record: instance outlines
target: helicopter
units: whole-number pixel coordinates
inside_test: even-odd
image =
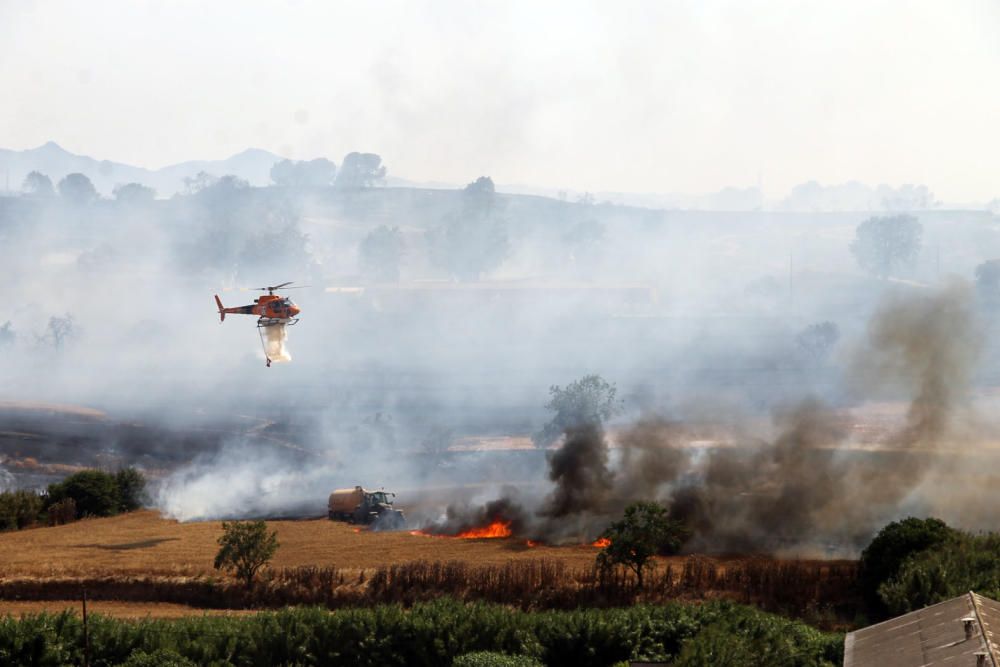
[[[275,290],[294,289],[303,288],[308,286],[289,287],[294,281],[289,281],[277,285],[258,288],[249,288],[255,291],[266,291],[267,295],[261,295],[252,304],[236,307],[224,307],[219,296],[215,294],[215,299],[220,317],[220,323],[224,321],[227,314],[237,314],[258,315],[257,327],[261,332],[261,338],[264,348],[268,368],[272,362],[265,340],[264,331],[272,327],[294,325],[300,320],[296,317],[302,310],[289,298],[274,294]],[[268,339],[273,338],[269,332]]]

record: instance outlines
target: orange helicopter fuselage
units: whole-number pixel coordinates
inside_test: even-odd
[[[220,318],[224,321],[226,314],[239,314],[256,315],[260,318],[267,320],[289,320],[295,318],[300,312],[300,308],[288,298],[277,295],[269,294],[258,297],[253,304],[237,307],[231,307],[227,308],[223,306],[218,296],[215,297],[219,310]]]

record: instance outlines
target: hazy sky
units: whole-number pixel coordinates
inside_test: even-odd
[[[54,140],[73,152],[150,167],[196,158],[221,158],[254,145],[296,158],[328,156],[337,161],[350,149],[378,152],[394,174],[414,179],[465,182],[486,173],[499,182],[595,190],[697,193],[762,182],[767,196],[779,196],[802,180],[927,183],[939,198],[955,201],[1000,197],[1000,1],[664,2],[272,2],[27,2],[0,0],[0,147],[23,149]]]

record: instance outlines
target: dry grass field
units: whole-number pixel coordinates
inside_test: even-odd
[[[221,533],[221,521],[181,523],[163,518],[154,511],[140,511],[116,517],[86,520],[62,526],[38,528],[0,534],[0,577],[31,576],[191,575],[213,573],[212,562],[218,547],[216,541]],[[592,565],[597,550],[591,546],[529,547],[520,539],[483,539],[473,540],[415,535],[405,532],[370,532],[324,518],[293,521],[269,521],[268,526],[277,531],[280,547],[273,563],[274,567],[331,566],[343,569],[364,569],[416,560],[440,561],[455,560],[478,564],[500,564],[519,559],[555,558],[573,567]]]
[[[243,615],[254,612],[245,610],[221,610],[196,608],[181,604],[142,602],[128,602],[95,600],[88,602],[88,612],[128,619],[158,618],[165,619],[206,615]],[[79,615],[82,609],[80,600],[28,601],[20,601],[0,600],[0,615],[21,616],[25,614],[35,614],[43,612],[54,613],[70,610]]]
[[[222,522],[177,523],[149,510],[120,516],[0,534],[0,615],[79,608],[78,597],[86,587],[94,611],[126,618],[156,617],[165,618],[230,610],[273,608],[294,604],[315,604],[332,608],[394,602],[408,604],[445,595],[465,600],[483,600],[529,608],[628,605],[640,600],[654,602],[680,598],[701,599],[723,596],[764,607],[808,613],[815,609],[852,609],[855,565],[847,561],[780,560],[751,556],[709,558],[702,556],[662,558],[642,593],[633,586],[632,575],[620,571],[608,578],[593,568],[598,549],[590,545],[530,546],[520,539],[465,539],[398,532],[375,533],[325,519],[267,522],[277,532],[280,546],[276,557],[252,591],[212,568]]]

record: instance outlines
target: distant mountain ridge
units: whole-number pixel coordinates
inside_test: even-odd
[[[184,189],[184,179],[203,171],[219,176],[231,174],[246,180],[252,185],[261,186],[270,184],[270,168],[283,157],[262,149],[250,148],[223,160],[208,160],[188,161],[153,170],[75,154],[50,141],[36,148],[19,151],[0,149],[0,185],[13,192],[19,191],[26,175],[32,171],[38,171],[50,177],[55,185],[69,173],[84,173],[102,195],[110,196],[115,186],[135,182],[154,188],[159,197],[168,197]]]
[[[758,187],[737,188],[728,187],[713,193],[698,195],[684,195],[673,193],[610,192],[600,191],[591,193],[525,185],[496,183],[497,191],[508,194],[531,195],[576,201],[588,201],[656,209],[723,211],[751,211],[758,210],[806,212],[871,211],[913,211],[943,208],[987,210],[1000,214],[1000,198],[987,203],[960,204],[939,202],[925,185],[909,184],[894,187],[883,184],[874,187],[855,181],[824,186],[815,181],[808,181],[794,187],[784,199],[767,201]],[[50,177],[55,185],[68,174],[78,172],[86,175],[102,195],[110,196],[116,186],[136,182],[155,189],[158,197],[165,198],[184,190],[184,179],[203,171],[215,176],[234,175],[257,187],[271,185],[270,172],[272,165],[286,158],[262,149],[250,148],[222,160],[204,160],[186,161],[155,170],[74,154],[51,141],[39,147],[20,151],[0,149],[0,192],[16,193],[21,191],[25,176],[32,171],[38,171]],[[385,182],[389,187],[411,187],[427,189],[461,189],[465,184],[412,180],[389,174]],[[471,174],[468,181],[483,174]]]

